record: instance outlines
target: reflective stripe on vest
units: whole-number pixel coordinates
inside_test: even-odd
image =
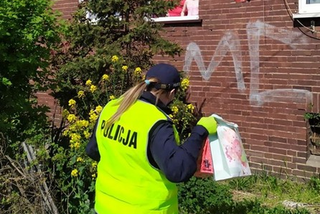
[[[160,171],[156,169],[149,163],[147,155],[148,138],[150,129],[160,120],[168,120],[167,116],[154,105],[141,101],[136,102],[112,125],[106,129],[106,122],[116,111],[119,106],[114,104],[118,101],[113,101],[108,103],[101,113],[96,133],[99,151],[101,156],[100,162],[98,164],[98,175],[96,185],[95,210],[100,214],[141,214],[145,213],[152,214],[178,214],[177,188],[175,184],[167,180],[164,174]]]

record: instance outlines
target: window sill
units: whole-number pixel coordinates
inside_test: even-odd
[[[153,18],[151,19],[155,22],[164,23],[169,23],[167,24],[174,23],[190,23],[201,22],[201,19],[199,19],[199,16],[178,16],[174,17],[165,17]]]
[[[293,19],[300,18],[320,18],[320,13],[295,13],[297,14],[293,14]]]

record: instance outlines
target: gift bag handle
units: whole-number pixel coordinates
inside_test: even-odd
[[[238,129],[238,125],[235,123],[224,120],[222,117],[216,114],[213,114],[210,116],[214,117],[218,124],[219,126],[219,124],[222,125],[226,125],[235,129]]]

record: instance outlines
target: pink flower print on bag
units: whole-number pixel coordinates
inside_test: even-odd
[[[234,161],[235,162],[241,163],[241,164],[243,168],[243,172],[245,175],[245,168],[249,167],[248,166],[248,161],[244,152],[243,146],[242,145],[241,140],[236,132],[232,129],[228,127],[223,127],[222,131],[221,132],[223,136],[224,139],[223,142],[228,142],[223,145],[225,149],[225,153],[227,158],[229,161],[230,162]]]

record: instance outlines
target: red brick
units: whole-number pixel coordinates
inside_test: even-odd
[[[298,169],[310,172],[316,172],[316,167],[309,166],[303,165],[299,165],[298,163],[297,167]]]

